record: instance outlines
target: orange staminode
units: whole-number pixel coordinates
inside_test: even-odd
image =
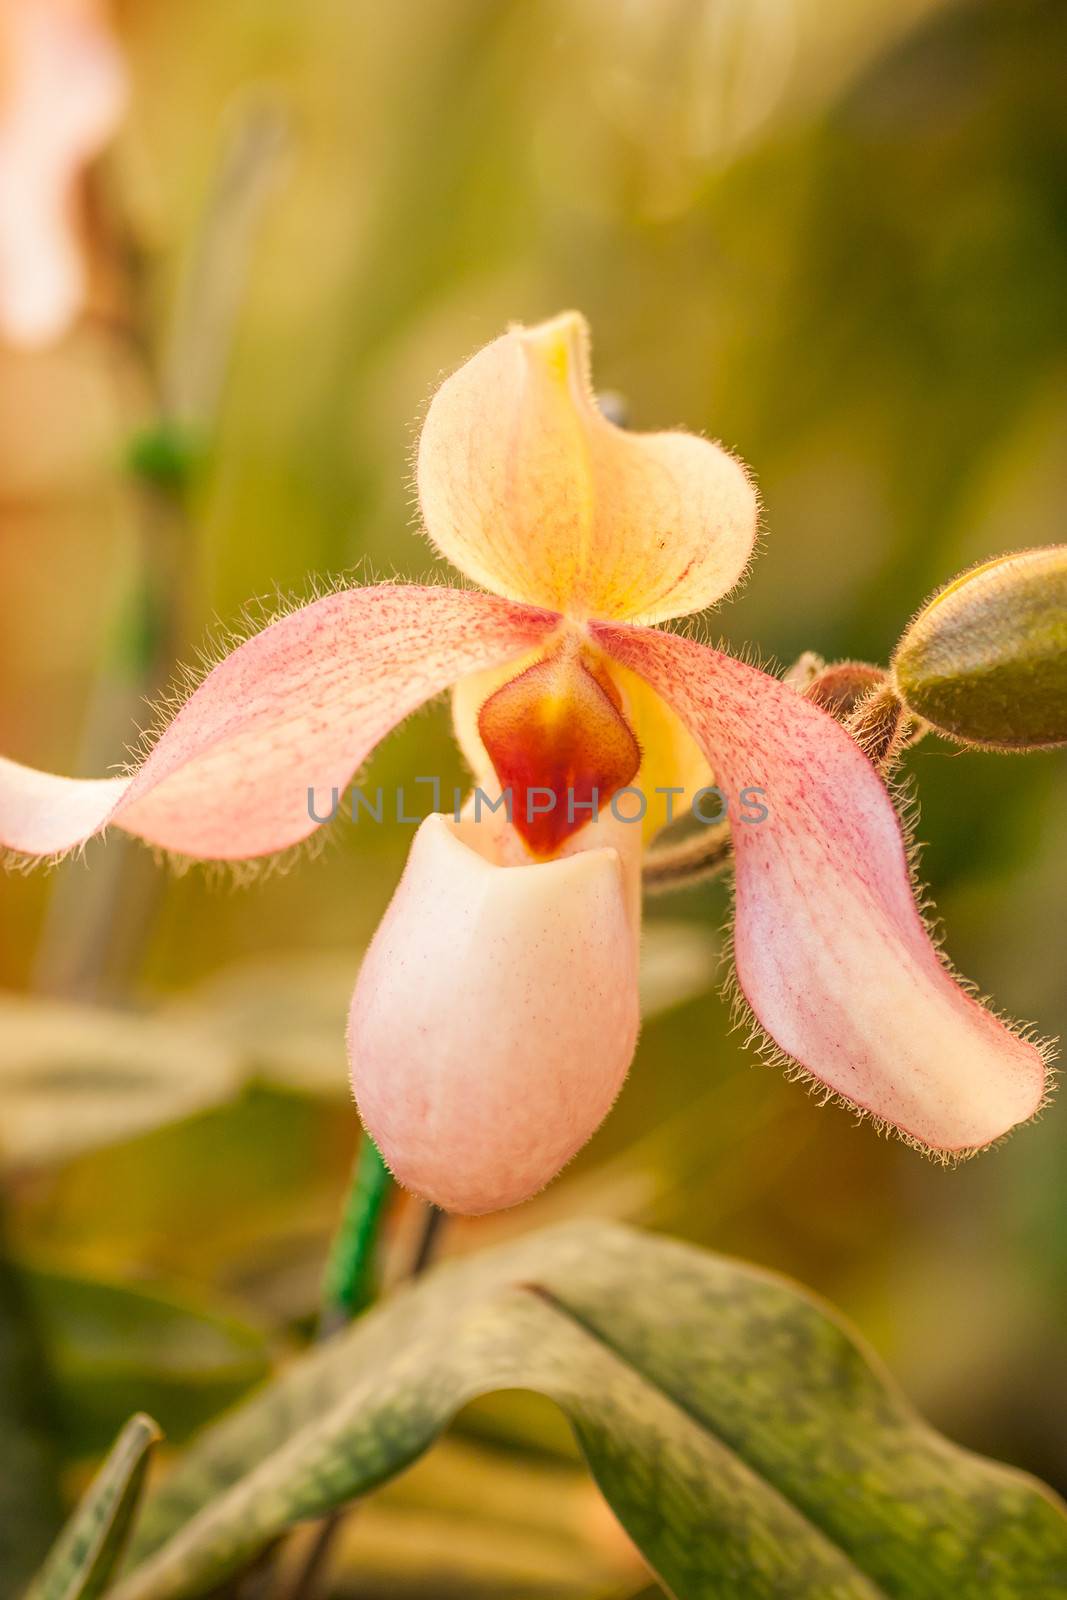
[[[614,793],[631,782],[640,767],[641,748],[621,709],[619,692],[605,670],[587,653],[567,646],[522,672],[491,695],[482,707],[478,721],[479,731],[504,791],[511,789],[513,824],[535,855],[547,858],[595,815],[590,803],[605,807]]]

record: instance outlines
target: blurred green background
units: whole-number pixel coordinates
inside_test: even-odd
[[[435,0],[385,7],[359,0],[131,0],[118,13],[135,75],[132,115],[96,182],[138,247],[141,320],[161,361],[229,138],[250,104],[277,106],[289,133],[256,231],[218,427],[197,477],[174,580],[175,660],[192,661],[212,624],[235,624],[250,598],[310,593],[314,578],[351,572],[424,577],[436,565],[412,518],[410,455],[420,413],[437,379],[507,324],[579,306],[593,325],[597,383],[627,396],[633,424],[707,430],[753,464],[765,503],[766,542],[747,589],[713,620],[728,644],[786,666],[803,648],[885,662],[909,615],[935,586],[980,557],[1063,538],[1067,473],[1067,7],[1050,0]],[[0,1571],[23,1572],[89,1460],[136,1405],[154,1411],[175,1443],[305,1337],[358,1129],[347,1095],[341,1018],[360,955],[399,875],[410,831],[339,826],[323,851],[247,884],[122,861],[111,929],[129,977],[121,985],[89,915],[114,841],[61,868],[0,884],[0,1167],[11,1272],[0,1277],[0,1432],[20,1470],[0,1490]],[[742,1049],[709,972],[728,906],[721,884],[653,903],[653,1008],[627,1089],[605,1129],[549,1194],[516,1214],[455,1226],[449,1247],[462,1250],[562,1215],[616,1215],[779,1268],[821,1291],[850,1315],[930,1419],[957,1439],[1067,1487],[1067,1402],[1061,1320],[1067,1291],[1062,1102],[1000,1149],[949,1172],[813,1100]],[[112,332],[97,317],[47,354],[0,356],[0,750],[37,766],[85,774],[122,759],[115,640],[137,571],[145,514],[123,462],[137,417]],[[465,1414],[445,1466],[426,1463],[355,1526],[345,1552],[362,1594],[624,1595],[643,1583],[545,1408],[500,1401]],[[1063,943],[1067,774],[1062,755],[999,757],[926,741],[907,761],[921,806],[922,859],[954,961],[1005,1009],[1053,1035],[1067,1028]],[[443,704],[389,741],[367,774],[372,785],[433,770],[462,781]],[[126,1015],[73,1013],[47,992],[78,990],[78,940],[87,938]],[[416,1217],[403,1201],[389,1215],[388,1260],[402,1260]]]

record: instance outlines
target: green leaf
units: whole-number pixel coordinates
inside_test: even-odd
[[[768,1273],[609,1224],[565,1226],[439,1270],[293,1366],[281,1380],[207,1434],[149,1503],[136,1548],[137,1567],[117,1588],[114,1600],[188,1600],[235,1570],[284,1528],[372,1489],[418,1458],[466,1401],[496,1389],[527,1388],[549,1396],[564,1410],[604,1495],[654,1571],[673,1594],[688,1600],[810,1596],[819,1600],[945,1600],[1053,1600],[1067,1582],[1067,1518],[1047,1490],[1018,1473],[955,1448],[919,1420],[836,1318],[800,1290]]]
[[[221,1042],[241,1060],[244,1075],[309,1094],[347,1099],[350,1095],[343,1033],[362,952],[349,948],[342,951],[320,951],[251,959],[226,966],[167,1001],[158,1014]]]
[[[0,1216],[0,1595],[17,1593],[41,1563],[63,1518],[59,1492],[57,1452],[50,1437],[51,1410],[46,1374],[28,1308],[23,1280],[4,1251]]]
[[[79,1275],[73,1272],[26,1267],[23,1279],[52,1383],[65,1447],[74,1454],[98,1454],[108,1447],[120,1419],[143,1405],[152,1411],[172,1441],[185,1438],[264,1378],[271,1368],[265,1335],[214,1303],[167,1288],[149,1288]]]
[[[60,1536],[43,1569],[26,1596],[26,1600],[90,1600],[103,1593],[125,1545],[140,1498],[150,1455],[161,1434],[156,1424],[144,1414],[136,1414],[126,1424],[89,1489]]]
[[[58,1249],[130,1284],[140,1271],[158,1279],[232,1286],[263,1305],[270,1319],[304,1316],[318,1289],[319,1252],[333,1224],[351,1159],[355,1120],[312,1098],[271,1089],[249,1088],[237,1101],[152,1131],[112,1150],[89,1152],[20,1193],[19,1230],[27,1258]],[[317,1255],[309,1257],[309,1239]]]
[[[905,632],[894,655],[893,669],[897,690],[907,707],[940,731],[968,743],[1009,750],[1045,747],[1067,742],[1067,544],[1021,552],[989,561],[956,578],[927,603]]]

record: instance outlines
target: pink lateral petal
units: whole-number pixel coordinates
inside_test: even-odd
[[[215,859],[242,859],[272,853],[302,840],[318,825],[309,815],[308,788],[316,790],[315,811],[328,815],[333,787],[342,790],[376,744],[412,711],[463,675],[516,657],[551,633],[557,617],[474,591],[387,584],[335,593],[283,617],[238,647],[213,669],[174,718],[139,769],[128,779],[72,780],[38,772],[9,761],[0,761],[0,846],[27,855],[50,855],[72,848],[111,822],[159,847],[184,855]]]
[[[962,988],[932,944],[915,901],[900,824],[882,780],[834,719],[776,679],[690,640],[644,629],[595,624],[593,631],[606,652],[647,679],[688,725],[731,801],[736,865],[735,957],[740,988],[760,1023],[782,1051],[840,1096],[935,1150],[956,1152],[982,1147],[1037,1111],[1044,1097],[1044,1056]],[[738,819],[736,796],[747,786],[762,786],[769,818],[747,825]]]
[[[549,862],[501,865],[481,854],[479,833],[491,838],[491,828],[434,814],[419,829],[401,882],[364,960],[352,1002],[348,1038],[353,1087],[362,1119],[400,1182],[449,1211],[476,1215],[518,1204],[546,1186],[593,1134],[615,1101],[632,1058],[638,1033],[637,926],[621,851],[613,847],[589,848]]]

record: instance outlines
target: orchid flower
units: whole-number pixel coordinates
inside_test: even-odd
[[[126,99],[126,79],[121,57],[97,0],[0,0],[0,331],[11,343],[33,345],[59,337],[76,315],[85,296],[85,276],[78,236],[77,181],[86,164],[103,149],[118,125]]]
[[[480,787],[461,815],[432,814],[419,826],[400,885],[363,962],[351,1007],[348,1046],[360,1116],[400,1182],[447,1209],[476,1214],[520,1202],[551,1180],[600,1125],[627,1075],[639,1031],[637,988],[641,856],[672,800],[715,782],[729,797],[748,786],[763,790],[765,817],[732,826],[737,890],[733,950],[738,988],[777,1056],[824,1091],[936,1153],[964,1153],[986,1145],[1038,1110],[1044,1095],[1044,1052],[985,1007],[953,974],[931,940],[914,895],[900,822],[882,779],[839,722],[769,673],[654,624],[705,609],[739,583],[751,556],[758,500],[743,466],[717,444],[680,432],[626,433],[599,413],[590,386],[587,328],[576,313],[533,327],[515,327],[474,356],[437,390],[422,428],[416,479],[427,532],[436,549],[481,589],[383,584],[337,591],[273,622],[213,667],[133,773],[98,781],[64,779],[0,761],[0,844],[36,857],[69,850],[109,824],[183,856],[241,859],[278,851],[308,836],[326,805],[307,800],[345,786],[379,741],[417,707],[453,684],[454,728]],[[631,789],[655,801],[640,827],[611,814],[606,801]],[[479,813],[479,789],[499,808]]]

